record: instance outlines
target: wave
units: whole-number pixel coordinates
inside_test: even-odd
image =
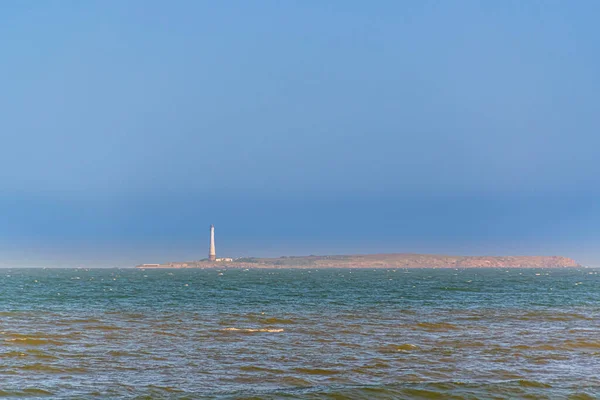
[[[30,337],[17,337],[15,338],[9,338],[5,339],[5,342],[14,343],[20,345],[38,346],[43,345],[64,345],[65,343],[58,341],[49,339]]]
[[[392,344],[384,346],[379,347],[378,350],[379,351],[383,353],[407,352],[415,351],[420,349],[420,347],[416,345],[408,343],[404,343],[406,344]]]
[[[251,333],[258,332],[277,333],[284,332],[284,329],[278,328],[277,329],[273,328],[241,328],[229,327],[231,328],[225,328],[220,330],[223,331],[245,332]]]
[[[0,390],[0,397],[27,397],[36,396],[34,397],[43,396],[51,396],[55,394],[50,391],[42,389],[36,388],[27,388],[22,390],[16,391],[12,391]]]
[[[311,375],[335,375],[340,373],[340,371],[336,370],[327,369],[319,368],[296,368],[295,371],[299,373]]]

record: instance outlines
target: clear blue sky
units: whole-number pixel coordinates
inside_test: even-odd
[[[600,265],[600,194],[598,165],[600,150],[600,2],[596,1],[270,1],[12,1],[0,3],[0,265],[109,266],[206,257],[209,223],[216,224],[217,251],[222,256],[344,253],[409,252],[468,254],[557,254],[571,256],[585,264]]]

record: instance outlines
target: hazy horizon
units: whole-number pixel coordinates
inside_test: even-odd
[[[208,254],[208,226],[215,223],[217,256],[270,256],[324,254],[410,253],[477,255],[557,255],[571,257],[583,265],[600,266],[600,213],[596,153],[599,145],[600,29],[595,21],[600,3],[592,1],[420,2],[230,2],[224,3],[139,1],[39,2],[5,1],[0,14],[0,86],[0,130],[4,137],[0,162],[0,267],[131,266],[142,263],[202,259]]]

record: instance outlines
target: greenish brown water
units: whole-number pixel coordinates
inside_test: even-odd
[[[0,397],[97,398],[218,398],[409,399],[545,398],[584,399],[600,395],[600,280],[595,270],[474,269],[362,270],[71,270],[12,269],[0,273]]]

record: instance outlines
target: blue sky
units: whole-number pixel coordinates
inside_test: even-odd
[[[222,256],[394,252],[469,254],[557,254],[571,256],[583,263],[600,266],[600,215],[597,156],[600,145],[600,30],[596,22],[600,4],[595,1],[329,1],[174,1],[12,1],[0,4],[0,266],[126,266],[144,262],[203,258],[208,249],[208,224],[216,224],[217,250]]]

